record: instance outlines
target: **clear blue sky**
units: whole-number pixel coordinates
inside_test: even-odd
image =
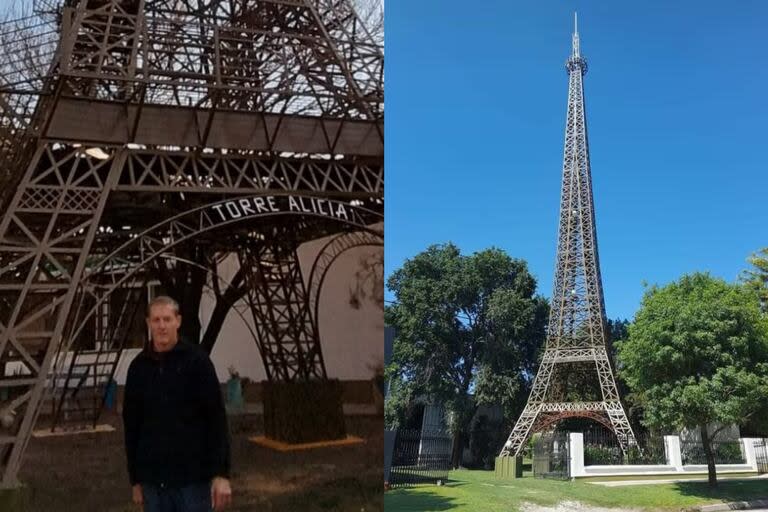
[[[747,266],[746,257],[768,243],[768,2],[763,1],[535,2],[486,1],[474,2],[423,0],[386,3],[386,277],[429,244],[453,241],[467,254],[493,245],[527,261],[543,295],[552,293],[567,87],[564,63],[570,51],[574,9],[578,11],[582,53],[589,63],[585,91],[600,256],[608,317],[632,318],[642,298],[643,282],[664,284],[690,271],[707,271],[731,281]]]
[[[467,254],[493,245],[528,261],[543,295],[550,296],[554,263],[567,81],[563,64],[570,51],[573,11],[578,10],[582,50],[590,65],[585,84],[599,244],[608,317],[632,317],[639,304],[644,282],[664,284],[687,272],[704,269],[731,281],[746,267],[745,257],[768,242],[768,1],[742,1],[550,2],[420,0],[408,2],[386,2],[386,276],[429,244],[453,241]]]

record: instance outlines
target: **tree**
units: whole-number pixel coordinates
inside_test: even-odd
[[[694,273],[662,288],[652,287],[647,291],[634,321],[629,328],[629,338],[617,344],[622,374],[636,398],[644,406],[644,421],[647,426],[661,430],[688,428],[699,428],[708,466],[710,486],[717,486],[717,481],[712,443],[723,426],[710,433],[707,425],[741,423],[768,406],[768,318],[761,315],[757,298],[742,286],[730,284],[704,273]]]
[[[740,278],[746,287],[756,293],[760,301],[761,308],[764,313],[768,313],[768,246],[753,254],[747,259],[753,268],[743,271]]]
[[[618,341],[626,339],[628,337],[630,321],[624,319],[609,319],[607,320],[609,336],[609,339],[612,344]],[[611,356],[615,356],[615,347],[611,347]]]
[[[44,78],[51,72],[58,41],[56,28],[32,13],[31,2],[15,2],[5,5],[0,11],[0,53],[3,57],[0,61],[0,207],[4,206],[13,196],[16,186],[23,175],[23,166],[27,164],[36,144],[37,134],[33,119],[41,94],[47,92]]]
[[[384,423],[386,429],[404,428],[406,425],[410,410],[414,404],[413,390],[409,382],[403,380],[399,376],[395,376],[388,379],[389,387],[389,392],[384,405]]]
[[[365,27],[372,40],[383,49],[384,41],[384,4],[383,0],[353,0],[352,5],[357,15],[361,22]]]
[[[230,280],[223,280],[219,274],[219,265],[232,253],[220,252],[206,244],[192,241],[177,246],[168,256],[154,259],[150,270],[153,277],[158,280],[165,293],[177,300],[183,320],[180,334],[188,341],[197,344],[210,354],[216,342],[229,312],[247,293],[247,284],[245,280],[245,269],[241,266]],[[200,306],[206,287],[209,287],[215,301],[212,313],[204,331],[199,318]]]
[[[384,281],[383,277],[384,261],[384,257],[383,250],[378,250],[373,253],[363,257],[360,257],[358,263],[359,267],[355,274],[355,286],[350,288],[350,296],[349,303],[354,309],[359,309],[364,301],[369,300],[377,307],[383,310],[384,306]]]
[[[630,322],[626,319],[617,319],[607,319],[609,337],[608,340],[608,353],[613,366],[616,384],[619,394],[624,400],[625,410],[634,432],[637,434],[642,428],[642,407],[632,401],[632,396],[629,388],[620,370],[621,364],[618,358],[617,349],[617,343],[628,338]]]
[[[422,396],[446,407],[449,414],[449,427],[454,435],[453,466],[459,465],[460,449],[477,406],[481,404],[500,404],[507,419],[513,419],[524,405],[536,363],[537,352],[543,341],[548,307],[546,300],[535,294],[536,284],[524,261],[512,258],[499,249],[491,248],[469,256],[463,255],[454,244],[434,245],[409,260],[388,279],[387,286],[396,296],[396,303],[386,308],[385,316],[387,323],[396,329],[392,363],[387,370],[390,380],[399,384],[390,391],[395,396],[400,388],[413,396]],[[388,419],[398,416],[393,412]]]
[[[33,9],[33,2],[18,1],[7,5],[0,13],[0,48],[6,57],[0,63],[0,87],[15,89],[37,90],[44,78],[50,74],[57,48],[59,36],[56,25],[45,17],[36,13]]]

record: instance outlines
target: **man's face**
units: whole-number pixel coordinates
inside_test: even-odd
[[[181,316],[177,314],[175,310],[171,305],[163,304],[157,304],[151,307],[149,316],[147,319],[147,324],[150,330],[154,347],[157,352],[165,352],[171,350],[176,344],[178,340],[178,330],[181,324]]]

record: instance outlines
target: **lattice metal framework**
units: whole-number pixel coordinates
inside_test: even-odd
[[[501,452],[501,456],[517,455],[531,434],[542,430],[567,417],[587,417],[604,425],[615,433],[623,449],[635,443],[634,435],[621,403],[606,346],[608,334],[599,264],[582,80],[588,66],[580,53],[577,27],[573,35],[572,54],[566,63],[569,79],[569,87],[556,269],[545,351],[534,381],[528,402]],[[589,372],[597,377],[602,400],[591,402],[567,400],[560,381],[567,378],[569,369]]]
[[[299,263],[296,241],[290,238],[290,232],[284,232],[279,235],[270,237],[269,243],[249,244],[239,253],[240,265],[246,268],[246,278],[249,304],[254,318],[260,350],[267,374],[270,380],[292,381],[297,380],[326,379],[327,375],[319,340],[316,336],[307,293]]]
[[[132,324],[143,315],[142,302],[146,292],[146,279],[134,279],[110,290],[95,286],[85,285],[79,286],[71,315],[73,330],[78,333],[77,341],[65,335],[65,340],[71,340],[71,352],[60,346],[57,360],[52,366],[59,370],[52,372],[52,428],[56,428],[62,423],[91,424],[95,426],[104,406],[108,387],[119,363],[121,354],[128,341]],[[75,324],[82,311],[92,307],[94,314],[78,325]],[[83,330],[87,324],[93,330]],[[80,339],[88,335],[90,339]],[[115,294],[118,289],[123,293]]]
[[[38,49],[47,71],[28,69],[15,57],[0,64],[0,328],[0,487],[14,487],[24,451],[48,389],[53,389],[52,408],[61,412],[67,408],[66,400],[86,395],[83,385],[98,395],[121,350],[124,327],[137,300],[130,292],[146,279],[145,265],[182,241],[200,241],[226,252],[251,234],[263,242],[258,254],[285,270],[275,278],[288,291],[296,275],[295,251],[278,250],[265,234],[281,228],[293,244],[382,221],[383,205],[383,55],[346,0],[67,0],[63,3],[40,0],[41,23],[16,36]],[[281,340],[310,354],[305,367],[296,367],[280,378],[324,374],[319,341],[294,329],[296,339],[280,338],[274,323],[261,333],[261,340]],[[127,294],[126,305],[113,315],[115,324],[101,330],[90,354],[78,344],[86,322],[102,315],[117,289]],[[305,292],[290,306],[306,312],[311,332],[311,314]],[[60,36],[52,40],[44,38],[51,26]],[[297,210],[279,206],[292,200],[301,205]],[[208,234],[227,226],[228,237]]]

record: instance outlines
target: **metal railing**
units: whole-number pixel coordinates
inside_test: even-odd
[[[741,441],[715,441],[711,443],[715,461],[715,464],[741,464],[746,462],[746,460]],[[696,465],[707,464],[706,457],[702,440],[688,441],[681,440],[681,452],[683,465]]]
[[[663,437],[646,434],[636,436],[637,444],[630,446],[624,453],[617,438],[613,433],[603,430],[584,432],[584,465],[656,465],[667,464],[666,455]]]
[[[534,477],[539,478],[559,479],[566,480],[570,478],[570,449],[568,432],[557,431],[544,433],[534,442],[532,466]]]
[[[452,437],[446,431],[426,431],[402,429],[397,431],[394,447],[389,483],[391,487],[402,487],[420,484],[435,484],[447,480],[450,467],[452,451]]]
[[[763,438],[755,444],[755,450],[757,469],[760,474],[768,473],[768,438]]]

